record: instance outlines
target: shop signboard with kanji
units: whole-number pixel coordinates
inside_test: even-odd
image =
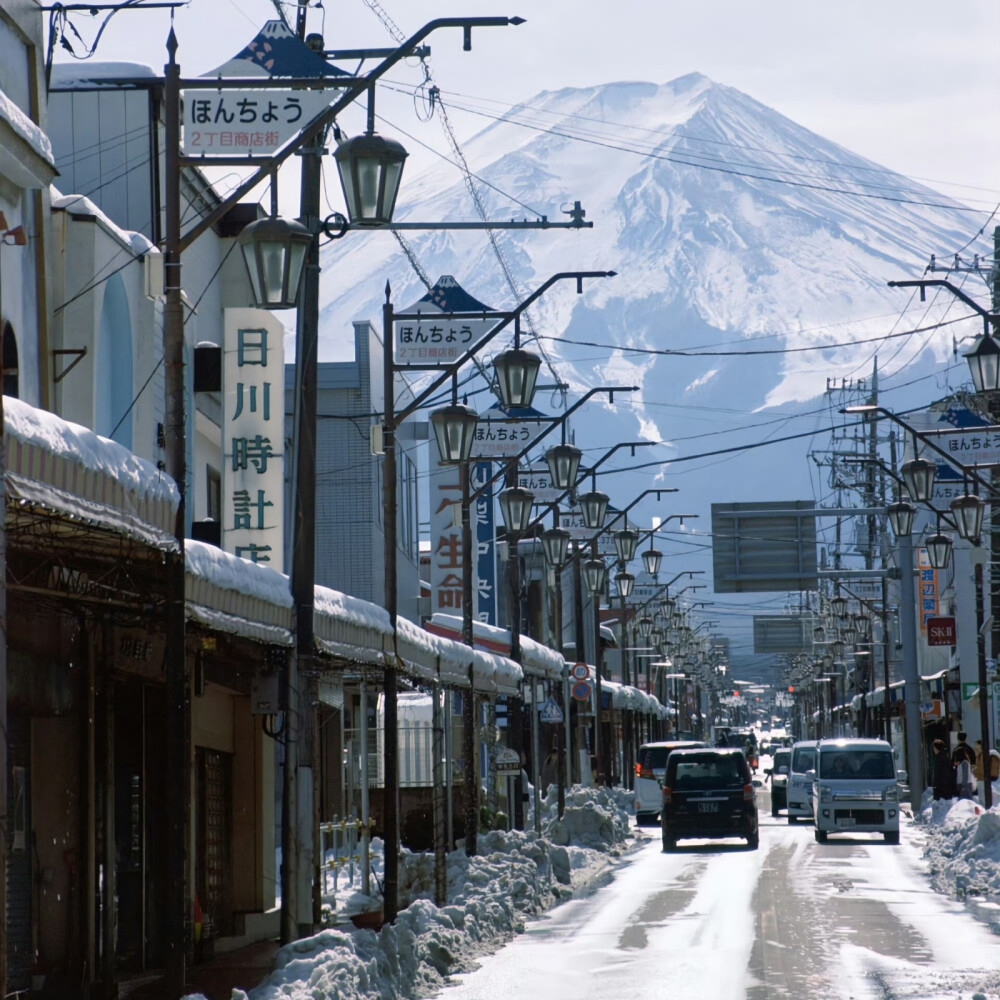
[[[222,433],[224,457],[222,500],[222,546],[225,550],[283,573],[284,423],[284,385],[283,326],[269,311],[244,308],[225,309],[223,356],[223,410]]]
[[[461,484],[459,466],[455,464],[441,464],[435,436],[430,435],[429,445],[430,541],[430,574],[432,613],[442,613],[461,616],[463,604],[463,552],[460,519]],[[476,587],[473,586],[474,616],[475,610]]]
[[[497,625],[497,602],[496,587],[497,583],[495,513],[492,488],[481,497],[476,498],[471,512],[473,519],[473,530],[476,546],[475,576],[473,588],[476,602],[475,615],[476,620],[492,625]],[[474,494],[492,478],[493,466],[491,462],[477,462],[472,467],[471,487]]]
[[[541,417],[509,418],[500,409],[493,409],[480,414],[473,441],[471,457],[475,459],[511,458],[518,455],[542,430]]]
[[[521,469],[518,473],[518,486],[533,493],[536,503],[550,503],[559,499],[566,492],[558,489],[552,485],[550,473],[548,468],[536,468]]]
[[[928,619],[937,616],[939,611],[939,588],[938,571],[931,567],[926,548],[920,547],[918,553],[919,618],[921,631],[926,636]]]
[[[397,311],[404,319],[393,319],[394,357],[396,366],[428,368],[453,364],[470,352],[500,320],[485,318],[493,310],[465,291],[453,276],[445,275],[415,303]],[[482,312],[483,318],[453,318],[454,314],[465,314]]]

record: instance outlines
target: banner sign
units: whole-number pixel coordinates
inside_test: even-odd
[[[244,308],[226,308],[224,317],[222,442],[224,451],[222,549],[283,573],[284,507],[284,387],[283,326],[269,311]]]
[[[476,499],[473,513],[475,520],[474,535],[476,542],[476,575],[473,589],[476,602],[475,619],[491,625],[497,625],[497,582],[495,512],[494,497],[490,494]],[[474,493],[491,479],[493,472],[492,462],[480,462],[472,466],[471,488]]]
[[[953,458],[956,464],[963,467],[1000,465],[1000,431],[982,427],[971,427],[966,429],[930,430],[921,432],[933,439],[936,446]],[[937,461],[946,461],[941,455],[924,446],[920,448],[922,457]]]
[[[926,548],[921,547],[918,551],[919,581],[919,612],[921,633],[927,634],[927,620],[938,615],[939,607],[939,590],[938,571],[931,568]]]
[[[441,464],[435,435],[430,434],[429,441],[430,539],[431,543],[430,561],[431,613],[441,612],[461,616],[463,591],[462,580],[463,555],[461,526],[455,512],[460,512],[461,490],[459,465]],[[474,585],[472,598],[475,602],[476,589]]]
[[[531,468],[524,470],[519,470],[518,477],[518,486],[534,493],[536,503],[540,504],[553,502],[559,499],[565,492],[552,486],[550,473],[548,468]]]
[[[476,428],[470,457],[479,459],[510,458],[519,454],[539,434],[542,418],[514,419],[508,418],[499,410],[491,410],[486,413],[481,414]]]

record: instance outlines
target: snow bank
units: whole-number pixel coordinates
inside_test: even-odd
[[[609,856],[620,855],[629,836],[628,816],[631,794],[615,790],[576,787],[567,791],[565,818],[558,820],[555,789],[543,802],[543,837],[529,831],[489,831],[478,836],[478,856],[469,859],[461,849],[447,856],[448,904],[441,908],[434,904],[434,854],[402,854],[399,877],[401,911],[395,923],[376,932],[348,927],[328,929],[278,950],[273,973],[249,994],[250,1000],[368,1000],[416,997],[440,990],[449,975],[470,969],[478,957],[489,954],[523,930],[525,921],[545,911],[608,865]],[[370,902],[346,884],[329,902],[341,914]],[[382,873],[382,842],[376,838],[372,843],[375,892]],[[235,990],[233,1000],[247,1000],[247,995]]]
[[[955,799],[934,801],[929,790],[925,795],[919,821],[927,838],[923,853],[927,860],[932,884],[937,891],[957,896],[1000,896],[1000,804],[993,806],[988,812],[972,800]],[[994,802],[1000,803],[1000,782],[994,783]]]

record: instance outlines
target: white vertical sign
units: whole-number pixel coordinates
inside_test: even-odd
[[[431,542],[430,562],[431,612],[462,616],[462,610],[464,553],[462,547],[462,536],[460,520],[461,498],[460,470],[458,465],[441,464],[435,436],[431,434],[429,444],[430,538]],[[473,587],[473,617],[476,612],[476,593]]]
[[[284,568],[283,556],[284,440],[284,390],[283,325],[268,311],[244,308],[225,309],[223,357],[223,412],[222,435],[224,459],[222,510],[222,549],[282,572]]]

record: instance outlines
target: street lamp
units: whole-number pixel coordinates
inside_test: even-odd
[[[854,616],[855,627],[860,640],[867,642],[871,635],[871,620],[868,615],[862,613]]]
[[[298,304],[300,283],[306,255],[314,235],[299,222],[273,217],[255,220],[243,229],[237,240],[247,268],[254,302],[257,307],[274,310],[295,308]]]
[[[540,538],[547,564],[558,571],[566,563],[570,534],[566,529],[555,527],[542,532]]]
[[[534,501],[534,494],[530,491],[520,487],[511,487],[500,492],[499,501],[502,515],[508,534],[515,535],[525,532],[531,522],[532,505]]]
[[[842,617],[846,614],[848,606],[848,599],[838,595],[830,600],[830,606],[832,615],[836,618]]]
[[[369,120],[367,133],[341,142],[334,155],[350,221],[355,226],[380,226],[391,222],[404,162],[408,154],[400,142],[380,136],[373,131],[374,107],[369,97]]]
[[[964,355],[968,362],[976,394],[984,394],[1000,391],[1000,347],[987,329],[971,350]]]
[[[918,509],[912,504],[905,501],[899,501],[888,506],[887,510],[891,528],[896,538],[909,537],[912,533],[914,520]]]
[[[975,541],[980,539],[985,508],[985,502],[977,495],[968,494],[951,501],[950,508],[960,537],[966,540]]]
[[[450,464],[464,463],[469,460],[478,421],[478,414],[473,408],[456,402],[431,413],[430,420],[434,431],[440,457],[442,462]]]
[[[621,572],[615,576],[615,580],[619,595],[623,600],[627,598],[631,595],[635,581],[635,577],[631,573],[625,572]]]
[[[949,536],[938,531],[926,539],[924,543],[927,553],[930,567],[936,570],[947,568],[950,561],[952,546],[952,541]]]
[[[607,581],[607,567],[602,559],[590,559],[581,564],[585,582],[591,594],[597,596],[605,590]]]
[[[901,472],[908,492],[912,500],[919,503],[927,503],[931,501],[933,496],[933,489],[937,472],[937,464],[921,458],[916,458],[903,464],[901,468]]]
[[[499,392],[504,409],[510,409],[530,407],[534,397],[538,372],[542,361],[538,355],[516,347],[496,355],[493,363],[497,376]]]
[[[610,499],[607,494],[597,490],[592,490],[581,495],[578,500],[585,526],[589,530],[597,530],[603,528],[608,506]]]
[[[632,529],[625,528],[615,532],[613,536],[613,540],[619,561],[623,566],[628,564],[634,558],[639,539],[639,533]]]
[[[662,552],[651,547],[648,551],[643,552],[642,557],[646,572],[652,577],[655,584],[662,559]]]
[[[548,449],[545,454],[550,473],[550,477],[553,488],[564,491],[572,489],[576,483],[583,451],[573,445],[567,444],[559,444]]]
[[[653,626],[653,619],[648,616],[643,616],[637,619],[636,625],[640,638],[645,642],[649,640]]]

